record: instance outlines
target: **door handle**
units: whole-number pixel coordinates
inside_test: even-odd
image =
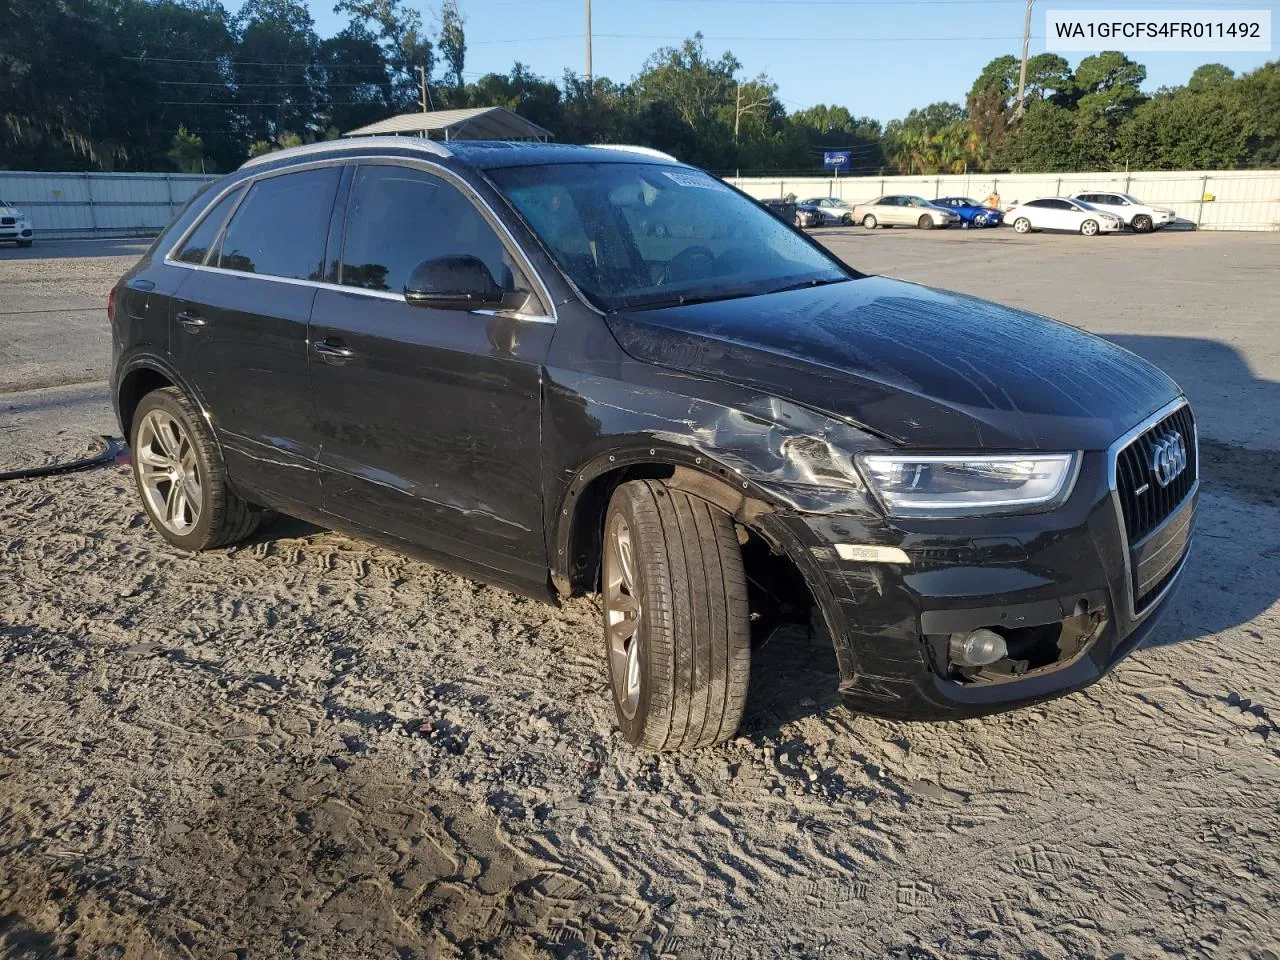
[[[202,317],[197,314],[187,311],[183,311],[176,314],[176,320],[185,328],[187,332],[193,334],[206,325],[207,321]]]
[[[344,345],[331,343],[324,340],[314,342],[313,347],[316,354],[329,364],[338,366],[342,365],[355,356],[355,352]]]

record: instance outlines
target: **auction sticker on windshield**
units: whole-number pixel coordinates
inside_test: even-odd
[[[724,189],[723,185],[718,181],[708,176],[689,172],[676,172],[663,170],[663,174],[678,185],[706,189]]]
[[[1153,10],[1145,9],[1071,9],[1046,11],[1046,49],[1050,51],[1099,51],[1109,49],[1129,51],[1270,51],[1272,10],[1266,9]]]

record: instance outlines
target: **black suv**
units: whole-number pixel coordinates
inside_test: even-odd
[[[713,744],[735,733],[747,693],[752,646],[781,615],[812,619],[834,642],[845,703],[857,710],[903,719],[969,717],[1058,695],[1093,683],[1148,635],[1187,557],[1199,489],[1195,422],[1175,383],[1142,359],[1073,327],[984,301],[858,272],[721,180],[643,149],[371,138],[306,146],[254,159],[195,198],[112,292],[113,393],[144,505],[159,533],[181,548],[212,549],[250,535],[268,508],[421,553],[468,575],[546,600],[600,591],[608,669],[620,726],[630,742],[661,751]],[[657,230],[655,217],[676,209],[680,223]]]

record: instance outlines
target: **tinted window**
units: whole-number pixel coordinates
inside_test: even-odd
[[[186,263],[203,264],[210,248],[216,240],[219,232],[228,214],[243,191],[243,187],[231,191],[211,208],[185,242],[181,250],[174,259]]]
[[[218,263],[223,268],[279,277],[318,280],[322,278],[327,230],[340,171],[338,167],[326,167],[266,178],[253,184],[225,231]]]
[[[421,171],[396,165],[361,165],[354,176],[347,214],[340,284],[370,289],[401,292],[412,269],[426,259],[471,254],[484,262],[499,285],[508,292],[529,292],[529,283],[489,223],[472,202],[448,181]]]

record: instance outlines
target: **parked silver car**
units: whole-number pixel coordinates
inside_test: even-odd
[[[914,225],[924,229],[952,226],[962,220],[956,213],[933,204],[918,196],[902,195],[889,195],[855,206],[852,218],[870,230],[880,226]]]
[[[833,224],[850,225],[854,220],[853,209],[851,205],[842,199],[827,197],[820,197],[803,201],[802,206],[815,210],[820,218],[819,222],[824,225]]]

